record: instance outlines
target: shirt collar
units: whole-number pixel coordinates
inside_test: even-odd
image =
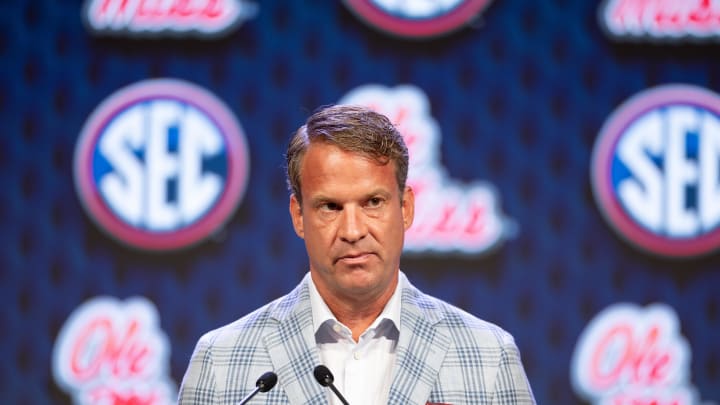
[[[407,280],[401,272],[399,273],[397,286],[390,299],[381,313],[373,322],[367,330],[375,329],[382,321],[386,319],[393,323],[396,329],[399,331],[401,306],[401,292],[404,287]],[[308,283],[313,322],[313,329],[316,334],[323,324],[328,321],[332,324],[339,323],[319,293],[311,277],[309,277],[309,283]]]

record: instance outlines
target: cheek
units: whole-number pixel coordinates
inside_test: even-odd
[[[309,248],[313,247],[316,249],[326,249],[332,242],[332,235],[333,233],[331,227],[321,221],[316,220],[309,227],[307,222],[304,230],[305,232],[305,241]]]
[[[391,215],[375,219],[369,222],[369,226],[372,230],[372,234],[375,239],[382,242],[391,242],[398,238],[402,238],[402,234],[404,234],[404,222],[402,218],[397,216]]]

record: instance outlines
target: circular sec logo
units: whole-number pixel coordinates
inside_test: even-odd
[[[74,174],[77,191],[85,209],[100,228],[119,241],[137,248],[156,251],[180,249],[198,243],[222,226],[234,212],[244,193],[248,177],[249,156],[243,131],[231,112],[220,100],[202,88],[183,81],[168,79],[156,79],[139,82],[117,91],[99,105],[84,125],[75,151]]]
[[[705,255],[720,248],[720,96],[703,88],[687,85],[666,85],[644,91],[627,101],[614,112],[604,125],[594,148],[591,178],[596,201],[607,220],[621,236],[642,249],[661,256],[681,258]]]
[[[452,32],[466,25],[488,6],[491,0],[451,0],[439,1],[417,0],[402,1],[390,0],[345,0],[347,7],[362,19],[374,27],[393,35],[410,38],[423,38],[439,36]]]

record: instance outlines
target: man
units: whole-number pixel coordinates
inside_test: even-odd
[[[257,378],[269,369],[278,374],[278,387],[254,397],[255,403],[278,404],[340,404],[335,394],[317,383],[312,372],[317,365],[325,364],[335,376],[335,386],[350,404],[535,404],[513,337],[501,329],[415,289],[399,269],[404,234],[413,222],[414,200],[413,190],[405,185],[408,167],[408,152],[401,136],[385,116],[361,107],[331,106],[314,113],[292,138],[287,153],[287,175],[291,192],[289,208],[295,232],[305,241],[310,271],[293,291],[233,323],[204,335],[199,341],[182,384],[179,404],[234,404],[254,389]]]

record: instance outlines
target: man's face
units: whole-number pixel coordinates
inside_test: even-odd
[[[413,217],[414,197],[411,189],[407,188],[401,196],[395,176],[395,165],[391,163],[381,165],[367,157],[342,150],[335,146],[323,143],[315,143],[310,145],[304,156],[300,172],[302,200],[302,207],[294,195],[290,201],[290,211],[296,233],[305,241],[313,279],[323,297],[341,300],[379,299],[390,296],[396,285],[405,230],[411,225]]]

